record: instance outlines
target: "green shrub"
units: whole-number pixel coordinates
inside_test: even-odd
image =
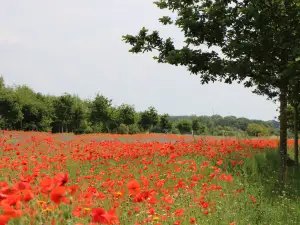
[[[120,124],[117,130],[118,134],[128,134],[129,132],[129,127],[128,126],[124,124]]]

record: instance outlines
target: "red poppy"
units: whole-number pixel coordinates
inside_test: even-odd
[[[132,195],[137,195],[140,191],[140,185],[138,181],[135,180],[133,181],[128,182],[127,186],[129,194]]]
[[[195,224],[196,223],[196,219],[194,218],[190,218],[190,224]]]
[[[26,189],[21,191],[22,196],[22,200],[26,202],[28,202],[34,198],[34,195],[32,191]]]
[[[98,223],[103,224],[107,224],[107,221],[104,216],[105,212],[105,209],[101,208],[94,208],[92,211],[92,221]]]
[[[68,201],[65,196],[66,196],[66,189],[67,191],[66,187],[62,186],[59,186],[55,188],[51,191],[50,197],[53,202],[57,204],[60,204],[62,202],[68,203]]]
[[[56,175],[54,179],[54,180],[57,185],[57,186],[61,186],[66,185],[64,184],[68,182],[68,173],[60,173]]]
[[[21,210],[17,210],[12,207],[11,206],[6,204],[2,204],[1,206],[3,213],[3,215],[8,217],[11,218],[17,218],[22,216],[22,214]]]
[[[0,216],[0,225],[6,225],[10,219],[10,217],[9,216],[1,215]]]
[[[118,222],[118,218],[115,214],[115,212],[114,210],[110,210],[107,212],[105,212],[105,209],[101,208],[94,208],[92,211],[92,221],[96,223],[105,224],[112,224]]]

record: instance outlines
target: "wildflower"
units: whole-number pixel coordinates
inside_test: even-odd
[[[122,196],[123,195],[122,192],[116,192],[115,194],[118,196]]]
[[[180,225],[181,224],[180,220],[178,220],[174,222],[174,225]]]
[[[210,214],[209,213],[209,211],[205,210],[204,213],[206,215]]]
[[[22,196],[22,200],[26,202],[28,202],[34,198],[34,195],[32,191],[28,190],[24,189],[26,190],[22,190],[21,192]]]
[[[1,215],[0,216],[0,225],[4,225],[7,224],[10,219],[10,217],[9,216]]]
[[[57,186],[61,186],[66,185],[64,184],[68,182],[68,173],[60,173],[58,174],[57,174],[55,178],[54,179],[54,180],[57,185]]]
[[[182,209],[177,209],[175,212],[175,216],[183,216],[184,212],[184,210]]]
[[[57,204],[60,204],[61,202],[68,203],[68,199],[64,196],[66,196],[66,189],[67,191],[66,187],[62,186],[59,186],[55,188],[51,191],[50,197],[53,202]]]
[[[96,223],[105,224],[111,224],[116,223],[118,222],[118,218],[115,214],[115,212],[114,210],[110,210],[106,212],[105,211],[103,208],[94,208],[92,211],[92,221]]]
[[[46,207],[48,208],[43,209],[42,212],[51,212],[52,210],[53,209]]]
[[[159,220],[159,217],[158,216],[154,216],[153,219],[153,221],[155,221]]]
[[[92,221],[98,223],[107,224],[107,221],[104,216],[105,212],[106,211],[102,208],[94,208],[92,211]]]
[[[217,165],[222,165],[223,164],[223,160],[221,159],[217,161]]]
[[[253,203],[256,203],[256,200],[254,196],[251,196],[251,199]]]
[[[196,219],[194,218],[190,218],[190,224],[195,224],[196,223]]]
[[[76,217],[80,217],[81,215],[82,208],[80,207],[76,207],[72,212],[72,216]]]
[[[135,180],[133,181],[128,182],[127,186],[129,194],[131,195],[135,195],[139,193],[140,191],[140,184]]]

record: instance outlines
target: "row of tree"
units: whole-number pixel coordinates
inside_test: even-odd
[[[233,116],[222,117],[218,115],[208,116],[170,116],[167,114],[159,115],[157,111],[154,107],[150,107],[146,110],[142,112],[137,112],[133,106],[125,104],[116,107],[112,105],[112,101],[104,96],[97,94],[93,100],[82,99],[75,95],[66,94],[59,96],[44,95],[40,93],[36,93],[26,85],[9,87],[5,85],[3,77],[0,77],[0,126],[2,129],[23,130],[27,131],[32,130],[58,132],[90,133],[101,132],[131,134],[145,132],[164,133],[185,134],[208,135],[227,136],[244,135],[257,136],[259,132],[263,136],[274,135],[278,135],[278,124],[274,121],[251,120],[244,118],[237,118]]]

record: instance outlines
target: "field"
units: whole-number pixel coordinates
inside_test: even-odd
[[[289,168],[285,187],[281,187],[275,182],[278,176],[279,162],[276,152],[278,139],[266,139],[244,140],[224,138],[200,137],[196,141],[191,137],[171,135],[136,135],[132,136],[100,134],[78,136],[66,134],[55,135],[44,133],[6,132],[0,135],[1,156],[0,161],[0,207],[1,211],[0,224],[41,224],[45,225],[80,224],[123,224],[127,225],[150,224],[169,224],[173,225],[186,224],[211,225],[283,224],[285,225],[300,224],[300,177],[297,169]],[[289,147],[294,144],[289,140]]]

